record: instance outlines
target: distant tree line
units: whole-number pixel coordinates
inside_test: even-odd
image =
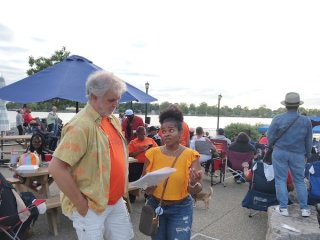
[[[265,105],[258,108],[249,109],[248,107],[241,107],[239,104],[237,107],[231,108],[227,106],[223,106],[220,108],[219,115],[226,117],[244,117],[267,118],[271,118],[275,115],[286,111],[286,108],[279,108],[275,110],[272,110],[266,107]],[[198,105],[183,103],[173,103],[179,106],[184,115],[195,116],[218,116],[218,110],[217,106],[210,106],[204,102]],[[37,103],[28,103],[27,105],[31,107],[33,111],[44,111],[46,112],[51,111],[52,106],[57,106],[59,111],[62,112],[75,111],[67,109],[71,107],[75,107],[75,102],[70,101],[66,100],[54,99],[48,101]],[[120,113],[124,113],[126,109],[131,108],[133,109],[135,113],[145,115],[145,104],[127,102],[129,103],[121,103],[118,108],[116,112]],[[164,109],[173,104],[167,101],[162,103],[147,103],[148,114],[158,114]],[[320,116],[320,109],[307,109],[300,107],[299,109],[300,113],[305,113],[309,116]],[[17,103],[9,102],[7,105],[7,109],[9,110],[21,108],[23,104],[21,103]],[[79,108],[83,108],[85,104],[79,104]]]

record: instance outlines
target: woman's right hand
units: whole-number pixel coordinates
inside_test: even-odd
[[[145,193],[148,195],[152,195],[155,190],[157,186],[151,186],[145,189]]]

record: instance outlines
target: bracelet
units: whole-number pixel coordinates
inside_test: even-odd
[[[190,185],[189,183],[189,187],[194,188],[197,186],[202,187],[201,183],[197,182],[193,185]]]

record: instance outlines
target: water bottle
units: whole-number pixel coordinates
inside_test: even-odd
[[[11,155],[10,162],[11,166],[16,166],[17,164],[17,160],[19,156],[18,157],[18,153],[13,147],[11,151]]]

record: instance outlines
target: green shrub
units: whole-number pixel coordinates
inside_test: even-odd
[[[236,137],[240,132],[244,132],[248,134],[252,140],[257,141],[258,141],[259,138],[261,134],[257,131],[257,126],[243,123],[231,123],[233,124],[228,125],[224,128],[225,134],[228,138],[233,139],[235,135]]]

